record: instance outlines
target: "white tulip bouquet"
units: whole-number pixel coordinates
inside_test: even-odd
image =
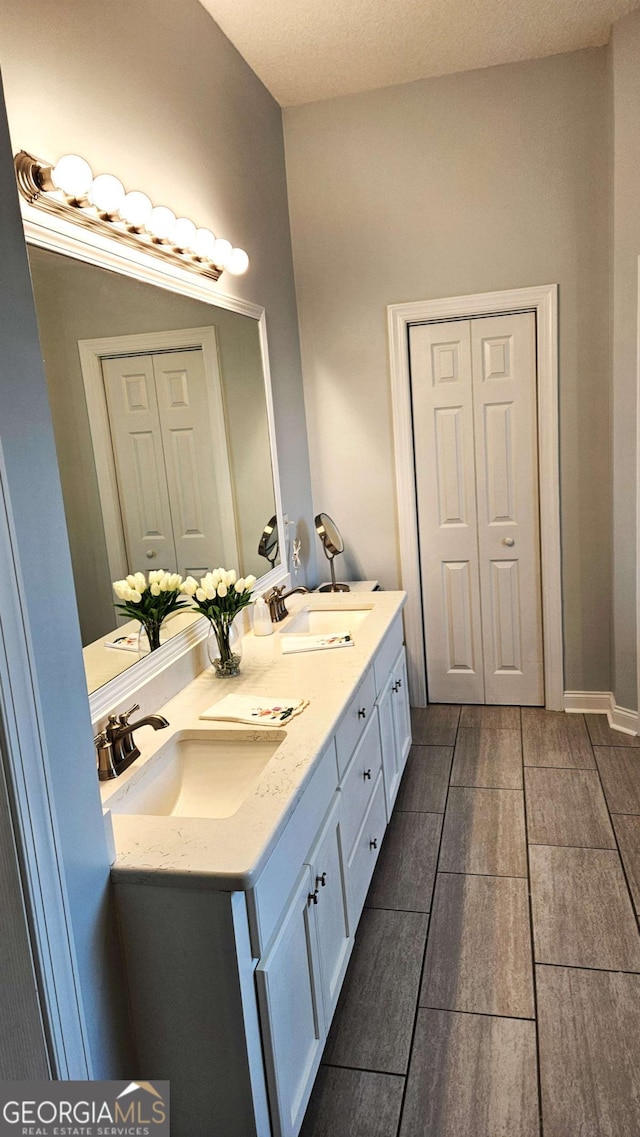
[[[169,573],[164,570],[151,570],[148,575],[148,580],[141,571],[130,575],[125,579],[113,583],[113,589],[121,603],[115,605],[116,609],[125,615],[140,622],[146,631],[151,652],[160,646],[160,629],[167,616],[186,605],[181,595],[183,580],[182,576],[176,573]]]
[[[236,571],[220,568],[208,573],[199,582],[188,576],[181,586],[181,592],[192,599],[194,608],[208,619],[214,632],[218,652],[211,658],[218,676],[225,677],[238,674],[240,662],[240,653],[232,650],[230,640],[233,622],[238,613],[250,603],[252,598],[252,589],[256,582],[255,576],[250,575],[245,578],[238,578]]]

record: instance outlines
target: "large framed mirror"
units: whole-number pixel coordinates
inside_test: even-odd
[[[160,569],[198,577],[219,564],[259,578],[258,588],[265,589],[287,576],[280,556],[266,574],[258,550],[266,516],[275,516],[282,532],[282,517],[264,309],[218,291],[219,286],[45,215],[24,203],[23,217],[60,469],[91,709],[125,697],[129,678],[131,688],[204,637],[207,622],[187,611],[166,622],[163,647],[142,659],[136,650],[110,646],[124,641],[114,608],[113,581],[133,572]]]

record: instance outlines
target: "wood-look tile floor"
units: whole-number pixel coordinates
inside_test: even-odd
[[[640,739],[613,732],[600,715],[570,715],[529,708],[432,706],[412,712],[414,742],[359,928],[355,948],[300,1137],[640,1137]]]

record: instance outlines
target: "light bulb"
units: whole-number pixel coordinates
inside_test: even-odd
[[[184,249],[191,249],[196,236],[196,226],[191,220],[185,217],[179,217],[176,221],[174,236],[174,243],[177,248]]]
[[[117,177],[109,174],[102,174],[94,178],[89,191],[89,200],[101,213],[110,214],[117,213],[125,197],[124,187]]]
[[[144,226],[147,221],[152,210],[152,203],[148,196],[140,191],[132,191],[126,194],[122,204],[119,209],[119,215],[124,222],[136,228],[140,228]]]
[[[93,178],[92,170],[88,163],[78,155],[69,154],[60,158],[51,171],[51,181],[54,186],[70,197],[78,199],[85,197],[91,185]]]
[[[146,230],[159,240],[172,240],[176,224],[176,217],[172,210],[164,206],[156,206],[152,210],[146,223]]]
[[[205,228],[197,228],[193,244],[193,248],[196,255],[202,259],[212,259],[216,240],[214,234],[209,230]]]
[[[227,240],[219,238],[215,242],[212,259],[216,266],[222,268],[226,267],[233,251],[231,243]]]
[[[239,248],[233,248],[225,269],[232,275],[241,275],[246,272],[249,264],[249,258],[245,251]]]

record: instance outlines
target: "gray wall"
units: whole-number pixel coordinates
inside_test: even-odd
[[[96,170],[118,173],[129,188],[139,188],[248,249],[252,264],[246,277],[219,285],[267,308],[284,505],[292,519],[309,518],[311,497],[289,236],[280,109],[196,1],[142,0],[80,5],[58,0],[4,0],[0,22],[0,52],[13,145],[52,159],[72,150],[83,154]],[[96,1077],[116,1076],[118,1065],[116,994],[111,988],[112,928],[106,909],[108,874],[77,620],[51,424],[7,139],[0,141],[2,163],[2,308],[3,352],[0,361],[0,438],[7,443],[7,465],[16,490],[14,507],[31,591],[28,608],[40,606],[36,648],[44,716],[55,769],[60,829],[64,837],[64,866],[69,890]],[[51,591],[43,608],[40,588],[43,562],[48,565]]]
[[[289,109],[284,112],[287,167],[315,506],[330,512],[341,527],[354,572],[394,587],[399,576],[386,317],[387,304],[558,282],[560,299],[561,473],[566,689],[610,690],[610,509],[608,307],[609,138],[606,51],[595,50],[409,84]]]
[[[613,242],[612,253],[613,393],[613,456],[614,510],[613,514],[614,688],[618,705],[637,708],[636,543],[636,446],[638,319],[638,259],[640,248],[640,11],[615,24],[610,45],[613,105]]]
[[[4,0],[0,17],[0,57],[13,147],[53,160],[70,151],[82,154],[96,172],[109,171],[119,176],[128,189],[138,188],[248,251],[250,268],[243,278],[224,276],[211,290],[235,294],[266,308],[284,511],[306,531],[312,508],[288,218],[281,113],[277,104],[196,0],[135,0],[112,0],[107,9],[95,0],[80,5],[64,0]],[[311,544],[312,572],[316,546]]]

